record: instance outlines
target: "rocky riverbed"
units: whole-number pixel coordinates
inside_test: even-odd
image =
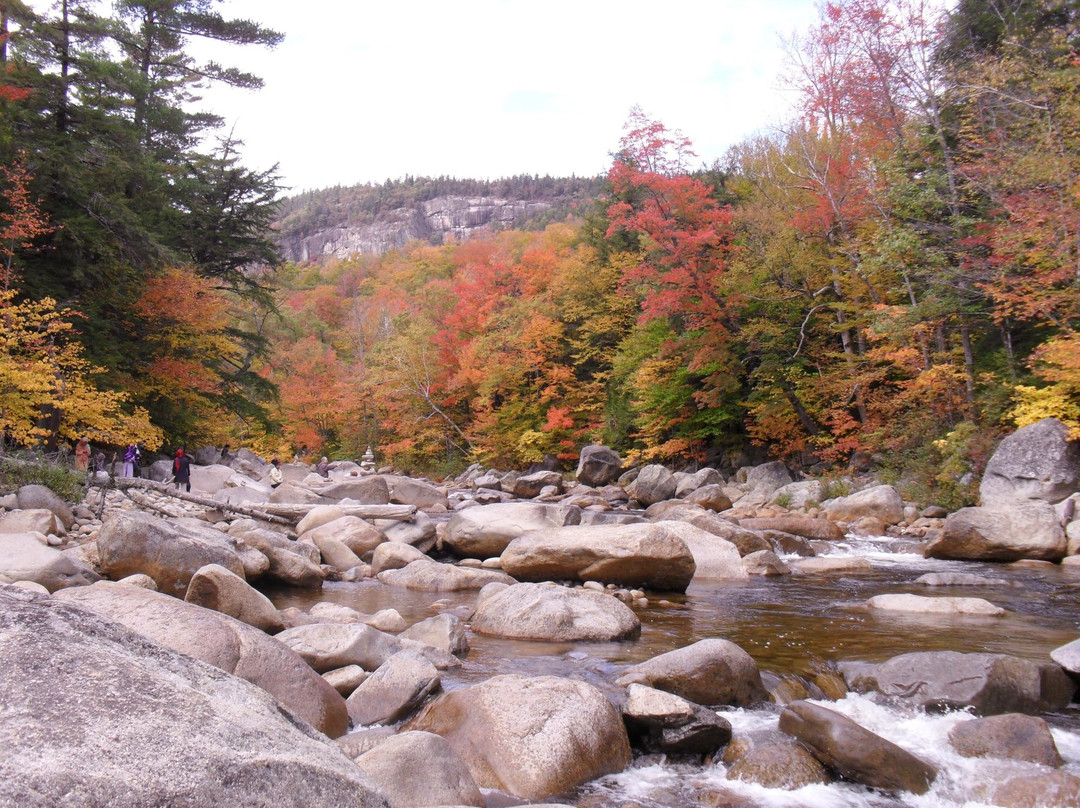
[[[284,467],[286,483],[271,490],[261,461],[245,451],[224,459],[207,449],[193,470],[194,502],[153,487],[97,487],[75,507],[32,485],[0,501],[0,746],[0,805],[508,805],[547,802],[585,806],[767,805],[1070,806],[1080,803],[1080,717],[1074,699],[1080,661],[1076,608],[1080,603],[1080,522],[1073,520],[1080,482],[1080,451],[1055,421],[1045,421],[1007,438],[987,468],[981,507],[949,513],[906,501],[890,486],[852,479],[848,495],[830,498],[821,480],[795,480],[779,462],[741,470],[729,479],[713,468],[680,475],[656,465],[623,472],[617,454],[587,446],[573,480],[553,472],[505,473],[479,468],[439,485],[340,461],[325,479],[300,464]]]

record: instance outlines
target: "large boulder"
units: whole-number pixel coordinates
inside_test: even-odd
[[[633,745],[646,751],[669,754],[712,754],[731,740],[732,730],[730,723],[712,711],[672,694],[638,684],[628,686],[627,699],[621,710]]]
[[[904,506],[902,498],[895,488],[889,485],[877,485],[862,490],[850,495],[830,500],[823,504],[824,513],[832,520],[845,523],[855,522],[865,517],[874,517],[881,520],[886,525],[895,525],[904,519]]]
[[[788,467],[781,461],[773,461],[753,467],[747,471],[746,480],[751,489],[766,496],[770,495],[777,489],[794,481]]]
[[[554,488],[557,492],[561,492],[563,487],[563,480],[562,475],[555,471],[541,470],[530,474],[522,475],[513,481],[511,492],[514,496],[522,498],[529,499],[539,496],[545,488]]]
[[[769,498],[769,504],[777,504],[790,510],[804,510],[813,505],[817,505],[822,502],[826,490],[823,481],[814,479],[790,483],[777,488]]]
[[[1067,426],[1056,418],[1048,418],[1022,428],[1002,440],[986,466],[980,486],[980,497],[982,506],[1003,507],[1035,501],[1053,504],[1065,499],[1080,489],[1080,442],[1069,439]]]
[[[803,537],[809,539],[829,541],[844,539],[844,532],[835,522],[825,519],[791,515],[791,516],[744,518],[739,520],[740,526],[747,529],[762,531],[769,530],[778,531]]]
[[[518,675],[504,675],[439,696],[406,725],[406,729],[433,732],[447,739],[481,788],[497,789],[528,801],[567,791],[595,778],[622,770],[630,762],[630,748],[624,725],[617,710],[599,690],[584,682],[549,676],[531,678]]]
[[[734,544],[742,556],[762,550],[770,550],[774,548],[761,532],[744,528],[735,522],[717,515],[700,505],[684,500],[658,503],[646,510],[645,517],[651,521],[675,521],[686,522]]]
[[[442,613],[413,624],[399,635],[403,639],[414,640],[463,658],[469,652],[469,645],[466,635],[464,622],[455,615],[450,613]]]
[[[118,511],[108,516],[98,534],[97,542],[102,570],[115,580],[137,573],[144,573],[154,579],[160,591],[183,598],[191,578],[199,569],[209,564],[217,564],[240,576],[245,574],[240,549],[234,539],[207,524],[200,526],[187,522],[172,522],[138,511]]]
[[[341,541],[329,532],[312,531],[309,535],[311,541],[319,550],[322,562],[341,572],[355,568],[363,563],[360,557]]]
[[[641,684],[671,693],[693,702],[705,705],[729,705],[744,707],[768,700],[768,694],[762,682],[759,669],[753,658],[737,645],[722,639],[706,639],[676,650],[658,655],[642,663],[627,668],[615,682],[620,685]]]
[[[70,529],[74,523],[75,518],[70,506],[66,501],[46,486],[35,484],[20,486],[17,495],[18,508],[26,510],[31,509],[46,509],[55,514],[61,521],[65,529]]]
[[[999,758],[1024,761],[1052,767],[1060,767],[1063,761],[1048,724],[1042,718],[1015,713],[966,720],[956,725],[949,733],[949,741],[959,754],[966,757]]]
[[[403,650],[414,650],[426,657],[440,670],[460,666],[460,662],[452,655],[413,640],[396,637],[364,624],[315,623],[286,629],[274,637],[294,651],[317,672],[322,673],[351,665],[358,665],[366,671],[374,671],[395,654]]]
[[[241,577],[218,565],[208,565],[199,570],[192,576],[184,600],[201,607],[222,613],[270,634],[276,633],[284,628],[280,615],[274,605],[266,596],[252,587]]]
[[[500,555],[512,540],[529,531],[579,524],[581,512],[577,507],[551,504],[510,502],[489,504],[466,509],[455,514],[448,523],[444,540],[445,546],[459,556],[483,559]]]
[[[423,552],[411,545],[399,542],[385,542],[376,547],[371,560],[371,573],[376,576],[381,572],[394,569],[400,569],[415,561],[429,558]]]
[[[101,578],[89,565],[70,555],[45,545],[40,534],[25,533],[0,534],[0,583],[8,584],[20,581],[30,581],[41,585],[51,592],[68,587],[90,585]]]
[[[849,688],[861,692],[873,691],[910,702],[928,711],[971,709],[972,713],[983,716],[1012,712],[1031,714],[1062,708],[1070,702],[1075,689],[1067,675],[1057,664],[1036,662],[1007,655],[935,651],[904,654],[879,664],[842,662],[840,667]]]
[[[485,806],[485,801],[466,765],[455,752],[447,740],[436,734],[418,731],[408,731],[387,738],[368,751],[356,758],[356,763],[387,796],[393,806]]]
[[[1027,558],[1057,561],[1064,557],[1067,547],[1067,540],[1053,507],[1047,503],[1030,502],[1006,507],[967,507],[951,513],[946,519],[940,536],[929,543],[924,552],[927,557],[995,561],[1013,561]]]
[[[818,760],[847,778],[872,788],[909,791],[918,794],[927,793],[938,772],[929,764],[893,743],[867,730],[845,716],[827,708],[804,701],[797,701],[788,705],[781,714],[779,723],[780,729],[803,743]]]
[[[297,715],[330,737],[338,737],[347,730],[347,714],[342,697],[297,655],[281,642],[234,618],[144,588],[109,582],[100,582],[91,586],[57,592],[54,597],[90,610],[126,626],[161,644],[246,680],[266,690]]]
[[[630,586],[639,586],[662,591],[685,591],[695,572],[694,555],[673,529],[654,524],[575,526],[529,532],[513,540],[501,554],[501,568],[516,579],[527,581],[564,580],[593,581]]]
[[[816,784],[829,784],[832,779],[822,763],[815,758],[801,743],[785,736],[776,739],[771,738],[758,742],[731,744],[725,749],[724,760],[729,763],[727,779],[753,783],[771,789],[794,790]],[[738,749],[738,754],[732,754],[733,747]]]
[[[407,477],[387,474],[385,478],[388,486],[390,502],[395,503],[415,506],[419,509],[429,508],[437,506],[448,507],[448,499],[446,493],[427,482]]]
[[[586,641],[610,641],[635,637],[640,633],[641,623],[630,608],[614,597],[594,591],[567,588],[551,583],[520,583],[512,585],[492,584],[481,592],[479,604],[470,621],[471,628],[475,633],[508,638],[565,642]]]
[[[299,535],[301,540],[310,541],[318,546],[320,536],[330,536],[348,547],[353,553],[362,558],[372,553],[386,538],[382,531],[360,517],[344,515]]]
[[[272,805],[284,808],[330,805],[354,808],[386,808],[388,804],[372,783],[333,743],[282,709],[277,699],[258,687],[155,642],[121,624],[64,602],[0,586],[0,678],[4,683],[0,721],[0,805],[36,808],[77,805],[81,808],[137,808],[178,805],[200,808],[245,805]]]
[[[377,579],[386,585],[403,587],[407,589],[432,592],[478,590],[493,582],[509,584],[515,582],[511,577],[497,570],[470,568],[440,563],[427,558],[417,560],[400,569],[386,570],[378,573]]]
[[[679,472],[674,475],[677,481],[676,498],[684,498],[704,487],[720,487],[724,486],[724,480],[720,472],[713,468],[707,467],[692,473],[685,473]]]
[[[655,523],[657,528],[666,530],[684,542],[690,550],[693,557],[695,568],[692,581],[717,580],[736,580],[748,578],[748,574],[743,564],[739,549],[731,542],[714,534],[688,523],[676,521],[663,521]]]
[[[245,546],[253,548],[264,555],[270,561],[266,576],[284,584],[300,588],[311,589],[321,589],[325,574],[320,565],[321,555],[317,547],[306,542],[292,541],[272,530],[236,523],[230,529],[230,534]]]
[[[732,508],[732,501],[721,485],[717,484],[710,484],[697,488],[685,496],[685,501],[699,506],[713,512],[721,512]]]
[[[66,530],[61,520],[49,509],[40,508],[13,511],[0,515],[0,534],[38,533],[44,535],[52,534],[58,536],[66,536]]]
[[[354,726],[366,726],[374,724],[392,724],[412,714],[429,695],[439,689],[441,682],[439,672],[429,660],[414,650],[406,649],[393,655],[381,665],[354,690],[346,701],[350,719]]]
[[[382,476],[347,476],[335,480],[336,475],[332,475],[330,484],[318,490],[323,497],[333,500],[349,499],[364,505],[385,504],[390,503],[390,492],[386,478]]]
[[[1050,654],[1051,659],[1060,666],[1071,676],[1080,682],[1080,639],[1078,639],[1052,650]]]
[[[627,488],[627,492],[634,499],[646,506],[673,498],[677,488],[677,484],[673,475],[666,467],[656,464],[650,464],[641,468],[636,478]]]
[[[580,453],[578,466],[576,472],[576,479],[582,484],[598,488],[608,484],[617,479],[621,471],[621,459],[617,452],[605,446],[591,445],[583,448]]]
[[[915,614],[926,614],[959,616],[963,615],[974,616],[1005,616],[1006,610],[980,598],[960,597],[926,597],[904,593],[892,593],[874,596],[867,600],[867,605],[871,610]]]

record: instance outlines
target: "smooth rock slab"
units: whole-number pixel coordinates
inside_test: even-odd
[[[1034,716],[1013,713],[976,719],[958,724],[949,732],[949,740],[958,753],[966,757],[1002,758],[1025,761],[1052,767],[1060,767],[1063,761],[1048,725],[1043,719]]]
[[[382,571],[376,576],[378,580],[388,585],[423,591],[451,591],[478,590],[490,583],[515,583],[514,579],[502,572],[494,570],[465,568],[449,564],[442,564],[429,559],[419,559],[400,569]]]
[[[95,571],[77,558],[43,544],[36,534],[24,533],[0,534],[0,583],[12,583],[18,581],[30,581],[41,585],[51,592],[67,587],[88,585],[101,579]]]
[[[504,675],[439,696],[405,727],[432,732],[444,736],[468,767],[478,787],[502,790],[520,799],[535,800],[563,792],[604,775],[620,771],[630,762],[630,746],[619,712],[598,689],[586,683],[552,676],[532,677]]]
[[[925,597],[909,594],[886,594],[872,597],[866,601],[868,607],[876,611],[897,612],[916,614],[990,616],[1005,616],[1006,610],[980,598],[954,597]]]
[[[705,705],[731,705],[744,707],[765,701],[768,697],[756,662],[739,646],[724,639],[706,639],[680,649],[662,654],[644,662],[627,668],[615,683],[621,685],[642,684],[677,695],[692,702]]]
[[[1068,439],[1068,427],[1058,419],[1048,418],[1022,428],[1002,440],[987,464],[980,486],[981,503],[985,506],[998,505],[1005,507],[1032,501],[1057,503],[1080,489],[1080,442]]]
[[[1064,557],[1067,547],[1067,539],[1053,507],[1047,503],[1034,502],[1004,507],[971,507],[961,509],[947,516],[941,535],[926,547],[925,556],[936,558],[996,561],[1015,561],[1023,559],[1036,559],[1057,561]]]
[[[263,689],[152,641],[118,623],[59,600],[29,595],[0,585],[0,678],[4,683],[0,709],[0,805],[22,808],[139,808],[182,805],[191,808],[238,806],[385,808],[387,804],[368,777],[330,741],[281,709],[280,704]]]
[[[615,597],[582,589],[573,589],[552,584],[521,583],[505,586],[495,583],[493,592],[483,591],[479,604],[470,621],[471,628],[475,633],[508,638],[563,642],[586,641],[607,641],[632,638],[640,634],[641,624],[632,610]]]
[[[407,731],[383,740],[372,749],[356,758],[356,763],[388,797],[393,806],[485,806],[485,801],[467,767],[445,739],[433,733],[414,731]]]
[[[448,523],[444,544],[457,555],[482,559],[500,555],[512,540],[530,531],[561,527],[579,523],[581,512],[579,508],[543,503],[509,502],[491,504],[470,508],[455,514]]]
[[[284,627],[279,613],[269,599],[249,585],[245,580],[219,565],[209,565],[198,570],[189,583],[185,601],[201,607],[222,613],[270,634],[281,631]]]
[[[390,724],[410,715],[433,692],[442,685],[438,671],[430,661],[414,650],[404,650],[393,655],[352,692],[346,701],[350,719],[354,726],[366,726],[374,724]]]
[[[424,655],[440,670],[459,666],[460,662],[456,657],[421,643],[393,636],[363,624],[317,623],[293,627],[278,634],[274,638],[290,647],[315,670],[321,673],[350,665],[358,665],[365,670],[373,671],[395,654],[408,648]]]
[[[840,713],[805,701],[797,701],[787,706],[780,715],[779,728],[803,743],[820,762],[849,779],[873,788],[908,791],[918,794],[926,793],[938,774],[932,766],[893,743],[867,730]]]

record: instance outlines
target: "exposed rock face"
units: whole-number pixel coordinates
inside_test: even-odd
[[[1068,428],[1058,419],[1048,418],[1018,430],[1004,439],[993,454],[986,467],[980,487],[981,505],[986,506],[1007,506],[1037,501],[1055,504],[1080,489],[1080,442],[1068,440]]]
[[[127,626],[168,647],[251,682],[267,691],[317,729],[333,738],[343,734],[348,726],[344,699],[297,655],[277,640],[246,624],[225,615],[148,590],[117,583],[100,582],[92,586],[72,589],[54,596],[66,602],[80,606]]]
[[[300,263],[335,257],[344,259],[359,253],[380,254],[406,246],[410,241],[419,240],[440,245],[448,235],[462,241],[484,228],[506,229],[549,210],[553,203],[545,200],[515,200],[492,197],[476,197],[445,195],[426,201],[412,207],[383,210],[373,222],[335,226],[309,235],[283,239],[281,245],[284,260]]]
[[[500,789],[527,801],[566,791],[591,779],[622,770],[630,761],[630,747],[624,726],[617,710],[598,689],[584,682],[548,676],[532,678],[518,675],[495,676],[483,683],[444,694],[429,704],[405,728],[433,732],[445,737],[467,766],[479,787]]]
[[[356,763],[388,797],[394,806],[485,806],[484,799],[467,767],[445,739],[433,733],[414,731],[407,731],[386,739],[356,759]]]
[[[900,747],[873,733],[837,712],[805,701],[798,701],[786,706],[780,717],[780,729],[794,737],[807,746],[816,758],[845,777],[873,788],[909,791],[918,794],[926,793],[938,774],[933,767]]]
[[[594,487],[601,487],[610,483],[617,479],[621,470],[621,459],[618,453],[606,446],[591,445],[583,448],[580,453],[576,476],[577,480],[582,484]]]
[[[643,663],[629,667],[615,682],[620,685],[642,684],[677,695],[696,703],[707,705],[731,705],[743,707],[762,702],[768,698],[756,662],[739,646],[724,639],[706,639],[677,650],[661,654]]]
[[[13,511],[0,515],[0,534],[39,533],[43,535],[52,534],[58,536],[66,535],[66,530],[60,520],[51,510],[43,508],[37,508]]]
[[[941,536],[931,542],[925,550],[926,557],[994,561],[1013,561],[1025,558],[1058,561],[1064,556],[1067,548],[1067,540],[1053,507],[1046,503],[1031,502],[1005,507],[973,507],[963,508],[949,515],[945,522]]]
[[[562,580],[595,581],[631,586],[641,586],[662,591],[684,591],[693,577],[695,566],[691,550],[675,533],[659,524],[576,526],[529,532],[510,542],[500,558],[503,570],[515,578],[526,581]]]
[[[1026,761],[1052,767],[1061,766],[1063,762],[1048,725],[1042,718],[1014,713],[971,720],[956,725],[949,733],[949,739],[955,749],[964,757],[990,757]]]
[[[510,638],[566,642],[577,641],[606,641],[631,638],[640,634],[641,624],[630,608],[616,598],[597,592],[580,589],[571,589],[553,584],[520,583],[509,586],[491,585],[494,591],[482,591],[480,602],[470,621],[472,630],[477,633]]]
[[[0,534],[0,583],[12,583],[18,581],[31,581],[43,586],[50,592],[67,587],[91,584],[101,578],[89,566],[74,557],[43,544],[36,534],[24,533]]]
[[[581,509],[571,506],[537,503],[510,502],[493,504],[469,508],[454,515],[447,525],[445,544],[457,555],[466,557],[487,558],[500,555],[512,540],[529,531],[579,524]]]
[[[181,804],[195,808],[243,805],[270,805],[293,808],[321,805],[384,808],[388,805],[371,781],[332,743],[302,722],[291,720],[272,696],[251,684],[152,641],[118,623],[66,603],[0,586],[0,675],[4,683],[0,719],[0,804],[25,808],[53,808],[70,804],[86,808],[137,808]]]
[[[862,692],[875,691],[912,702],[929,711],[971,709],[975,715],[992,715],[1010,712],[1035,713],[1062,708],[1070,702],[1075,688],[1062,668],[1055,664],[1040,664],[1008,655],[963,653],[939,651],[904,654],[877,665],[861,663],[840,663],[841,670],[850,689]]]

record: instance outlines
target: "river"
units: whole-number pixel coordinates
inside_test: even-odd
[[[909,543],[892,539],[850,539],[834,544],[830,555],[866,557],[873,571],[786,576],[692,585],[685,594],[638,611],[643,626],[639,640],[614,643],[546,643],[505,640],[468,633],[471,650],[461,669],[443,672],[443,687],[449,691],[503,673],[558,675],[585,680],[613,694],[613,680],[629,665],[706,638],[725,638],[747,650],[762,669],[784,677],[806,677],[846,660],[881,661],[905,652],[935,650],[1004,653],[1045,662],[1053,649],[1080,637],[1080,575],[1050,564],[1006,565],[924,559]],[[961,757],[952,750],[946,736],[955,723],[972,718],[963,712],[936,716],[888,704],[872,696],[851,694],[837,702],[822,702],[935,765],[941,773],[927,795],[885,794],[848,783],[810,786],[790,792],[727,780],[723,762],[700,765],[674,763],[652,756],[637,759],[625,772],[588,783],[573,793],[550,800],[590,808],[601,806],[672,808],[689,805],[835,808],[980,808],[976,787],[989,765],[999,769],[1014,764]],[[410,624],[447,609],[467,618],[476,593],[427,593],[389,587],[369,579],[361,583],[330,583],[319,593],[282,590],[268,593],[278,607],[296,606],[305,609],[322,599],[369,613],[394,607]],[[1005,617],[950,617],[871,612],[858,607],[869,598],[884,593],[980,597],[1008,610]],[[1044,717],[1050,725],[1067,771],[1080,777],[1080,705]],[[719,711],[732,725],[735,735],[775,730],[780,708],[771,704],[756,709]],[[963,572],[1003,581],[995,586],[929,587],[913,582],[927,572]],[[486,793],[490,808],[521,804],[504,794]]]

